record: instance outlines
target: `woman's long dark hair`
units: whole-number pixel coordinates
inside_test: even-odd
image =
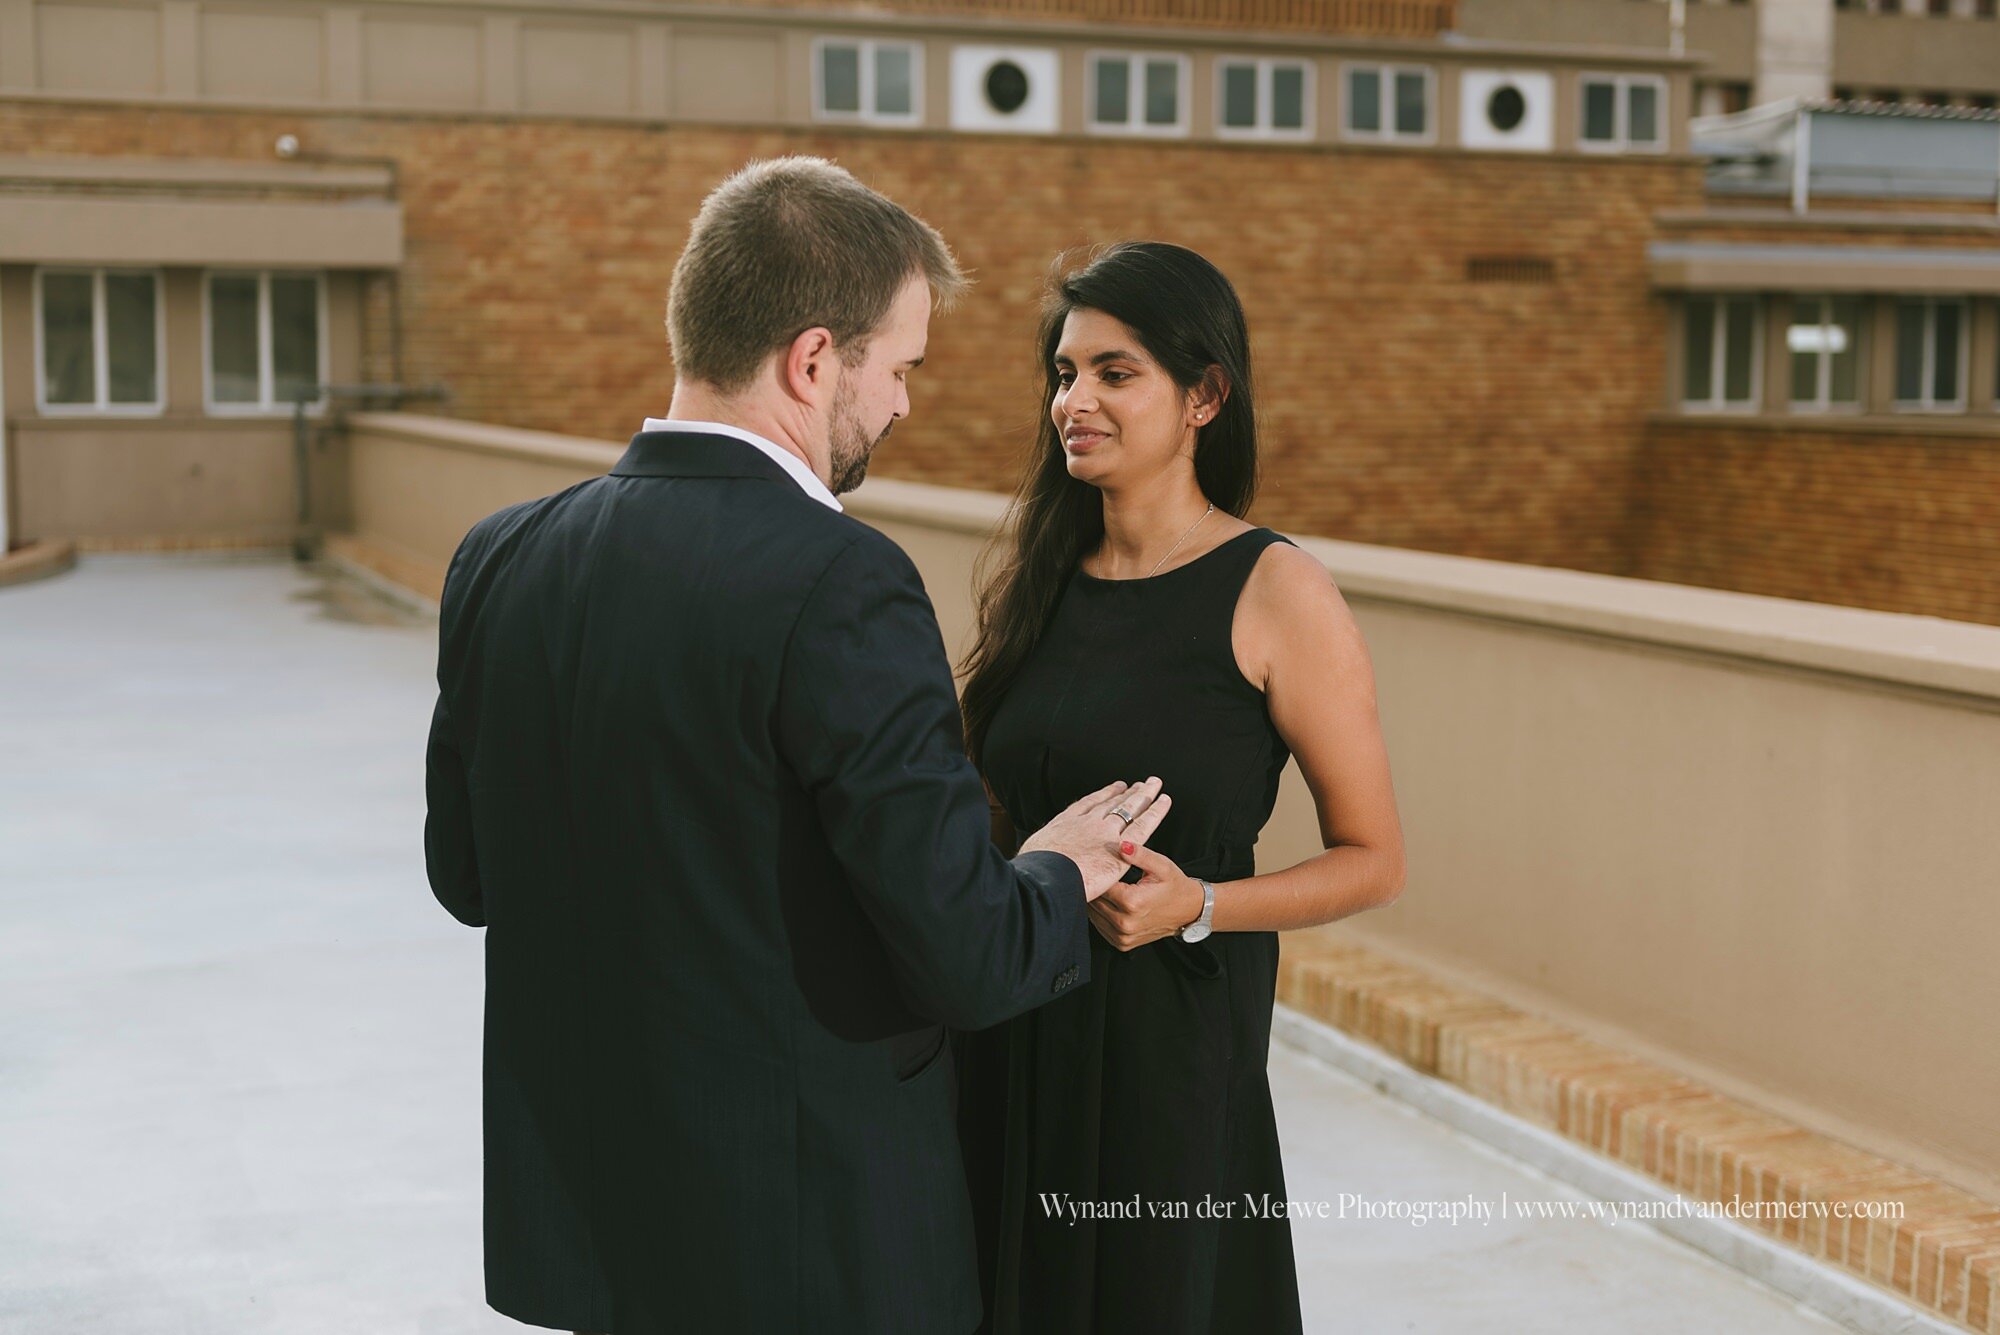
[[[1102,501],[1096,488],[1068,475],[1062,441],[1049,413],[1060,383],[1054,359],[1067,315],[1078,308],[1100,311],[1130,326],[1145,350],[1184,391],[1193,391],[1219,374],[1227,390],[1214,418],[1197,430],[1194,461],[1197,484],[1215,507],[1241,518],[1254,496],[1257,479],[1256,431],[1248,336],[1240,302],[1229,280],[1211,263],[1187,248],[1156,242],[1125,242],[1102,249],[1081,269],[1052,277],[1037,341],[1045,383],[1035,443],[1009,518],[980,564],[998,567],[982,575],[977,600],[977,639],[961,666],[966,678],[962,700],[968,755],[979,765],[993,715],[1049,624],[1066,582],[1079,563],[1104,537]]]

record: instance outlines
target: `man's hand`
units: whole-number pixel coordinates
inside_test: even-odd
[[[1121,841],[1142,848],[1171,807],[1171,798],[1161,792],[1161,780],[1155,776],[1138,785],[1115,783],[1082,797],[1021,844],[1019,852],[1051,851],[1063,854],[1076,863],[1083,876],[1087,901],[1094,901],[1125,875],[1129,865],[1120,854]]]

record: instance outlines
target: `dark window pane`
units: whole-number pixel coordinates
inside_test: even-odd
[[[1725,374],[1724,399],[1731,404],[1744,404],[1752,401],[1755,358],[1757,354],[1754,337],[1755,303],[1753,298],[1730,298],[1725,313]]]
[[[1817,354],[1794,351],[1791,355],[1791,400],[1798,404],[1812,404],[1818,401],[1818,372],[1821,359]]]
[[[1814,355],[1793,353],[1791,360],[1791,398],[1793,403],[1803,405],[1817,405],[1819,401],[1818,394],[1818,378],[1820,358]]]
[[[210,362],[214,401],[228,404],[255,403],[259,401],[257,278],[247,275],[217,275],[210,278]]]
[[[1127,62],[1119,59],[1101,60],[1097,65],[1096,108],[1096,122],[1107,124],[1126,124],[1129,119],[1129,80],[1130,68]]]
[[[1606,82],[1594,81],[1584,84],[1584,96],[1583,139],[1595,142],[1611,142],[1615,137],[1615,105],[1616,85]]]
[[[1652,144],[1658,141],[1657,88],[1650,84],[1633,84],[1628,87],[1628,142],[1640,144]]]
[[[1793,300],[1791,322],[1786,332],[1787,347],[1790,355],[1790,396],[1793,403],[1810,404],[1819,399],[1819,372],[1826,350],[1828,332],[1824,327],[1825,303],[1823,298],[1800,297]]]
[[[90,274],[44,274],[42,278],[42,324],[44,367],[44,398],[48,404],[95,404],[95,358],[93,342],[93,280]]]
[[[1394,127],[1397,134],[1420,135],[1426,132],[1426,116],[1425,77],[1417,71],[1397,72],[1394,79],[1395,111]]]
[[[1713,298],[1691,297],[1686,302],[1685,319],[1684,360],[1686,388],[1684,397],[1689,401],[1706,402],[1713,398],[1713,378],[1712,369],[1714,342],[1715,303]]]
[[[1916,401],[1922,398],[1925,324],[1925,305],[1919,301],[1903,301],[1898,303],[1897,312],[1895,398],[1900,401]]]
[[[1829,385],[1829,398],[1832,403],[1851,404],[1859,402],[1859,346],[1861,331],[1861,302],[1857,297],[1834,298],[1831,304],[1831,326],[1841,334],[1831,354]]]
[[[151,404],[158,401],[155,284],[152,274],[112,273],[105,276],[105,310],[107,329],[108,394],[110,402],[120,404]]]
[[[861,110],[860,89],[860,59],[858,47],[846,45],[822,47],[822,93],[824,110],[834,113],[857,113]]]
[[[1377,132],[1382,129],[1381,106],[1381,75],[1378,69],[1354,69],[1349,72],[1348,97],[1348,125],[1351,130],[1370,133]]]
[[[319,339],[316,279],[308,277],[272,277],[271,282],[271,319],[274,398],[279,403],[292,404],[302,392],[317,398]]]
[[[1954,403],[1959,397],[1959,366],[1960,334],[1963,309],[1958,303],[1937,303],[1934,309],[1935,328],[1932,397],[1934,402],[1942,404]]]
[[[1145,67],[1145,118],[1148,125],[1175,125],[1178,120],[1178,89],[1179,67],[1175,61],[1147,61]]]
[[[879,115],[909,116],[913,108],[913,73],[911,49],[900,46],[882,46],[875,50],[876,79],[875,92],[875,110]]]
[[[1225,66],[1223,74],[1223,124],[1230,128],[1253,128],[1257,125],[1256,93],[1257,71],[1255,66],[1236,64]]]
[[[1305,127],[1304,90],[1305,75],[1302,66],[1278,66],[1272,70],[1272,123],[1274,128],[1281,130],[1299,130]]]

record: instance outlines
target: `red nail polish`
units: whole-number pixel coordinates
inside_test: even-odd
[[[1129,857],[1135,852],[1135,846],[1131,841],[1121,842],[1120,849],[1122,854]]]

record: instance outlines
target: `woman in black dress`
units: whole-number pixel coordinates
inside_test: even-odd
[[[1041,333],[1046,415],[996,576],[984,587],[963,699],[969,748],[995,799],[995,838],[1037,827],[1077,796],[1131,773],[1161,776],[1174,805],[1123,884],[1095,904],[1090,983],[1000,1028],[960,1037],[961,1123],[994,1335],[1298,1332],[1301,1320],[1281,1161],[1266,1070],[1280,930],[1319,924],[1394,900],[1403,883],[1402,845],[1365,643],[1324,567],[1276,533],[1244,522],[1257,477],[1249,346],[1240,304],[1227,278],[1193,251],[1155,242],[1113,246],[1054,286]],[[1292,754],[1313,790],[1326,851],[1285,871],[1254,875],[1253,848]]]

